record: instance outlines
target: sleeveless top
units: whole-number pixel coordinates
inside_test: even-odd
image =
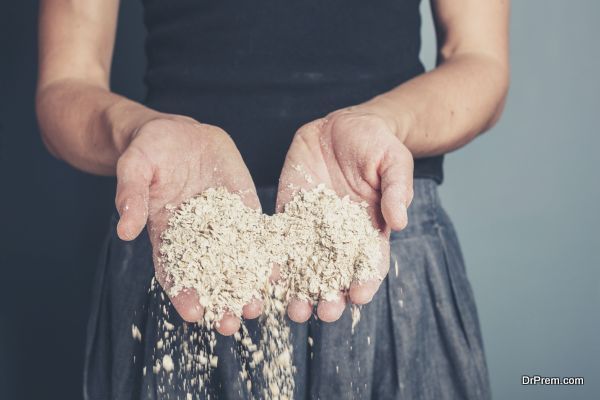
[[[219,126],[229,133],[240,150],[257,186],[277,185],[284,158],[296,130],[304,124],[338,109],[366,101],[424,72],[424,68],[419,58],[420,44],[420,25],[419,0],[195,0],[143,0],[145,9],[147,68],[145,78],[147,89],[146,104],[159,111],[187,115],[205,123]],[[415,177],[432,178],[441,183],[443,155],[415,160]]]

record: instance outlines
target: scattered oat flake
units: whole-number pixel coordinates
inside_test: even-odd
[[[357,325],[360,320],[361,316],[360,306],[359,305],[353,304],[351,307],[351,318],[352,322],[351,329],[351,333],[354,334],[356,325]]]
[[[166,354],[165,354],[162,359],[162,366],[166,372],[171,372],[174,368],[174,364],[172,359],[170,355]]]
[[[132,332],[132,335],[133,339],[140,341],[142,340],[142,336],[140,331],[138,327],[134,324],[133,323],[131,328]]]
[[[168,321],[164,321],[164,325],[167,330],[170,331],[174,330],[175,326],[169,322]]]

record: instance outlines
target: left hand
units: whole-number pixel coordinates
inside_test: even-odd
[[[407,208],[412,200],[413,162],[411,153],[394,134],[394,126],[388,120],[374,112],[357,106],[332,113],[326,117],[307,124],[298,130],[287,154],[280,180],[277,199],[277,209],[279,213],[299,188],[310,189],[322,183],[334,190],[340,197],[347,195],[356,202],[366,201],[373,226],[381,232],[383,257],[379,268],[382,279],[387,274],[389,267],[389,236],[391,230],[402,230],[407,224]],[[376,280],[360,283],[353,283],[349,291],[349,300],[356,304],[365,304],[372,300],[382,280]],[[319,300],[317,314],[320,319],[329,322],[339,319],[346,305],[346,295],[340,292],[338,299],[333,301]],[[288,306],[288,315],[293,321],[304,322],[312,315],[312,305],[304,301],[292,300]],[[305,175],[310,175],[312,182],[307,181]]]

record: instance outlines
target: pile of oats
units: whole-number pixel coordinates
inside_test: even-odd
[[[174,208],[166,229],[163,233],[160,251],[162,264],[166,273],[170,295],[174,296],[184,289],[193,289],[198,293],[201,305],[206,309],[203,324],[210,326],[221,318],[225,311],[241,318],[243,306],[253,299],[264,299],[264,312],[261,318],[261,338],[259,343],[253,343],[244,324],[234,337],[241,344],[242,356],[248,358],[248,367],[262,372],[263,398],[292,399],[294,388],[292,350],[285,313],[286,303],[293,298],[311,301],[336,299],[339,292],[347,291],[353,281],[364,281],[379,277],[377,266],[381,260],[379,232],[372,226],[366,204],[353,202],[348,197],[340,198],[334,191],[320,185],[311,190],[299,190],[280,214],[270,217],[244,205],[241,197],[222,188],[210,189]],[[198,377],[189,380],[189,386],[201,386],[219,360],[211,353],[217,339],[211,329],[204,341],[210,344],[209,348],[198,348],[192,353],[184,351],[186,371],[203,371]],[[156,361],[155,372],[162,370],[171,373],[177,373],[177,367],[169,355]],[[268,281],[273,263],[280,265],[281,279],[274,283]],[[243,369],[240,377],[249,391],[252,386],[249,370]],[[165,339],[156,346],[165,346],[171,333],[165,331]]]
[[[269,250],[270,244],[265,241],[271,236],[265,233],[265,214],[244,205],[241,198],[221,187],[216,189],[211,188],[183,203],[173,211],[168,223],[168,228],[163,232],[160,252],[169,287],[169,293],[172,297],[185,288],[195,289],[205,310],[205,321],[210,322],[220,319],[226,310],[239,318],[242,314],[242,308],[254,298],[261,299],[263,290],[271,271]]]
[[[195,289],[206,312],[207,321],[218,320],[226,310],[239,317],[243,306],[253,298],[263,298],[272,263],[280,264],[282,285],[286,299],[295,298],[314,301],[321,299],[330,300],[336,298],[339,292],[347,290],[353,281],[362,281],[379,277],[377,267],[381,259],[379,232],[372,225],[365,204],[352,201],[348,196],[341,198],[332,190],[320,185],[311,190],[300,190],[284,208],[284,212],[271,217],[244,205],[240,197],[222,188],[210,189],[184,203],[172,213],[167,229],[163,233],[160,251],[170,287],[169,294],[175,295],[185,288]]]
[[[346,291],[354,280],[361,282],[379,277],[377,266],[381,262],[380,239],[379,232],[374,228],[368,215],[366,203],[356,203],[347,196],[341,198],[332,190],[322,184],[309,191],[301,189],[285,207],[283,213],[277,215],[274,221],[281,236],[283,257],[286,261],[281,264],[281,274],[287,290],[287,298],[315,301],[322,299],[329,301],[337,298],[340,291]]]

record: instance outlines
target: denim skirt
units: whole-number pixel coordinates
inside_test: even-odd
[[[361,308],[361,317],[353,332],[349,306],[338,322],[324,323],[313,316],[306,324],[290,323],[295,373],[295,399],[394,399],[423,400],[490,399],[490,388],[476,308],[454,227],[440,204],[436,183],[429,179],[416,179],[414,185],[415,197],[408,211],[409,224],[402,232],[392,232],[390,271],[373,300]],[[116,234],[117,216],[111,220],[95,280],[88,328],[84,370],[84,399],[239,399],[262,398],[259,383],[249,389],[239,377],[243,359],[241,350],[232,337],[217,336],[215,352],[219,357],[218,366],[200,388],[182,382],[180,374],[153,373],[152,369],[158,356],[156,344],[160,337],[159,322],[166,316],[176,331],[171,340],[189,340],[193,332],[204,328],[181,320],[158,285],[150,288],[154,273],[149,239],[145,232],[132,242],[121,241]],[[276,188],[263,188],[258,190],[264,212],[272,212],[275,202]],[[245,322],[251,334],[258,335],[258,321]],[[132,325],[139,329],[141,336],[132,334]],[[173,360],[177,366],[177,354],[173,354]]]

